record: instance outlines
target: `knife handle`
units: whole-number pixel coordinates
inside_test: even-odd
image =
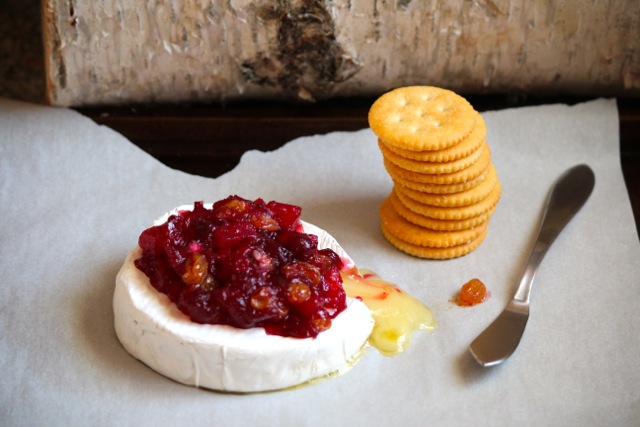
[[[592,192],[595,185],[595,175],[588,165],[578,165],[568,170],[556,181],[549,194],[545,205],[539,230],[520,283],[515,294],[514,299],[525,304],[529,304],[532,286],[537,270],[549,248],[568,223],[583,206]]]

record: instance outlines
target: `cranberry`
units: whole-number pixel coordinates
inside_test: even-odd
[[[201,321],[198,323],[220,323],[222,314],[220,308],[213,297],[213,294],[203,287],[197,286],[185,288],[180,294],[176,301],[177,307],[184,313],[191,318],[197,318]]]
[[[267,204],[268,209],[273,213],[273,215],[283,229],[296,229],[297,222],[299,217],[301,213],[301,208],[296,206],[280,203],[273,201]]]
[[[303,233],[299,218],[301,211],[299,207],[273,201],[266,203],[261,199],[251,201],[235,195],[213,203],[212,209],[205,208],[202,202],[196,202],[192,211],[183,211],[169,217],[167,223],[144,230],[139,239],[142,255],[134,264],[149,278],[152,286],[169,297],[179,309],[197,323],[225,324],[240,328],[262,327],[270,334],[302,338],[313,337],[330,327],[332,319],[347,307],[340,272],[342,262],[337,254],[329,249],[317,250],[318,237]]]

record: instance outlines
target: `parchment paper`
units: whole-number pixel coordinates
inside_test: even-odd
[[[236,169],[217,179],[204,179],[167,168],[116,133],[72,111],[0,100],[0,269],[3,278],[0,288],[0,417],[2,425],[237,426],[382,426],[539,425],[628,426],[640,425],[640,285],[640,248],[619,162],[618,117],[614,100],[599,100],[571,107],[556,105],[484,113],[493,160],[504,188],[502,198],[483,244],[468,256],[448,261],[429,261],[410,257],[392,248],[379,232],[378,207],[391,188],[374,136],[369,130],[301,138],[274,152],[247,152]],[[297,390],[244,396],[209,392],[173,383],[126,354],[113,331],[112,297],[115,275],[142,230],[166,210],[198,200],[213,201],[232,194],[293,203],[303,207],[303,218],[330,231],[362,268],[372,269],[430,305],[440,325],[434,332],[417,334],[408,352],[389,359],[370,349],[351,371],[340,377]],[[503,365],[489,369],[477,367],[467,349],[470,341],[498,315],[514,292],[536,232],[542,206],[551,185],[564,170],[578,163],[589,163],[598,178],[593,195],[549,251],[536,278],[529,324],[519,350]],[[474,308],[461,308],[451,302],[460,286],[474,276],[483,280],[491,292],[490,300]]]

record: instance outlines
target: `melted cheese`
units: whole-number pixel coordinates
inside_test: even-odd
[[[319,235],[319,246],[332,248],[342,258],[345,265],[342,272],[343,284],[347,296],[358,299],[363,301],[371,311],[375,322],[375,325],[368,343],[385,356],[394,356],[404,351],[409,347],[413,333],[418,330],[428,331],[434,329],[437,324],[432,312],[421,302],[405,292],[397,286],[385,281],[376,274],[367,270],[359,271],[349,256],[333,237],[319,228],[309,224],[305,224],[305,232]]]
[[[375,326],[369,339],[369,344],[374,347],[382,354],[386,356],[394,356],[404,351],[409,347],[413,333],[419,330],[428,331],[436,328],[436,321],[431,311],[422,303],[396,286],[384,280],[374,273],[366,270],[359,271],[355,268],[342,273],[343,281],[343,286],[347,295],[360,298],[371,311],[375,322]]]

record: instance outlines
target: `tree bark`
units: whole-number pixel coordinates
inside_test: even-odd
[[[442,86],[463,93],[527,93],[632,96],[640,95],[640,2],[620,0],[529,1],[525,0],[257,0],[43,0],[43,18],[48,100],[54,105],[69,106],[142,103],[221,102],[238,99],[261,99],[314,100],[352,96],[374,96],[392,88],[414,84]]]

